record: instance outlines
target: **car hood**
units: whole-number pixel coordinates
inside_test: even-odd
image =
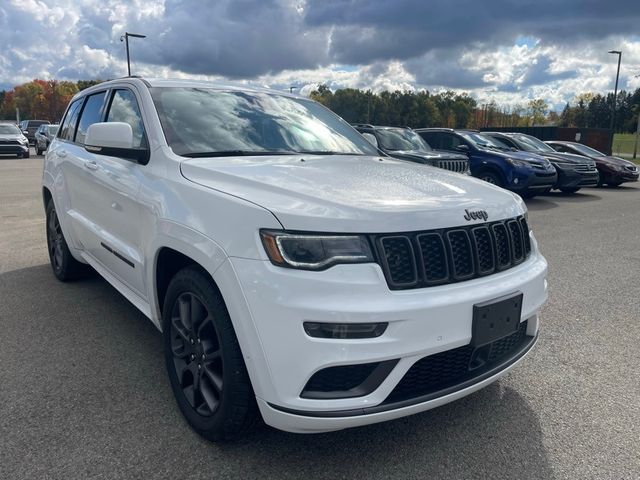
[[[398,150],[396,151],[387,151],[386,153],[391,156],[398,158],[420,158],[432,162],[440,160],[467,160],[466,154],[464,155],[448,152],[431,150],[433,151],[411,150]]]
[[[525,210],[524,203],[514,194],[476,179],[433,167],[386,158],[362,156],[311,156],[285,155],[265,157],[203,158],[182,160],[181,170],[184,177],[198,184],[245,199],[271,211],[286,229],[312,231],[378,233],[424,230],[470,224],[465,219],[466,210],[485,210],[490,221],[521,215]]]
[[[600,157],[594,158],[594,160],[612,165],[626,166],[637,166],[632,162],[618,157],[612,156],[607,156],[603,157]]]
[[[590,159],[586,157],[578,155],[568,153],[556,152],[546,152],[538,154],[546,158],[552,162],[577,164],[590,163]]]

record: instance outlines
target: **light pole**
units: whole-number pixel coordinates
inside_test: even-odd
[[[292,94],[294,89],[298,89],[299,88],[295,86],[291,86],[289,87],[290,93],[291,94]]]
[[[620,51],[613,50],[608,52],[610,54],[618,54],[618,61],[616,78],[614,92],[612,111],[612,115],[611,119],[610,128],[612,130],[614,129],[616,114],[616,108],[617,92],[619,76],[621,60],[622,52]]]
[[[130,63],[129,40],[128,42],[129,37],[140,38],[146,38],[146,35],[125,32],[125,34],[124,35],[120,37],[120,41],[125,41],[126,47],[127,62],[128,76],[131,76]]]

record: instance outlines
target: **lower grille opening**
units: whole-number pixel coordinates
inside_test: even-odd
[[[451,387],[479,376],[514,356],[528,343],[530,338],[526,336],[527,320],[520,323],[518,330],[512,334],[489,344],[477,348],[470,344],[422,358],[413,365],[383,403],[384,404],[399,402],[431,394]]]
[[[301,398],[324,399],[351,398],[367,395],[372,392],[381,384],[398,362],[398,359],[363,364],[329,367],[316,372],[308,381],[301,394]]]

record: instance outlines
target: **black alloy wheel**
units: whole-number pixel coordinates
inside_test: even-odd
[[[63,267],[64,254],[63,249],[63,245],[64,239],[58,218],[55,209],[52,209],[47,216],[47,241],[48,249],[51,265],[54,271],[55,272],[59,272]]]
[[[210,315],[202,300],[194,292],[184,292],[176,299],[172,310],[170,332],[174,367],[183,393],[189,404],[198,414],[204,417],[210,417],[219,409],[221,401],[223,388],[223,363],[220,338]]]
[[[197,433],[211,441],[227,441],[237,439],[249,431],[259,417],[258,408],[240,346],[228,311],[219,290],[207,272],[196,264],[184,268],[174,275],[169,283],[163,303],[163,325],[165,361],[170,382],[177,403],[184,417]]]
[[[502,182],[498,175],[494,173],[489,171],[485,171],[480,174],[479,178],[484,181],[491,184],[502,187]]]
[[[87,275],[92,269],[87,265],[80,262],[74,258],[70,251],[62,230],[56,210],[52,199],[49,199],[46,206],[46,236],[48,253],[52,269],[54,274],[59,280],[64,281],[74,280]]]

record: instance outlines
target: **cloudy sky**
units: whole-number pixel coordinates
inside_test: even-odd
[[[126,31],[146,34],[148,38],[131,40],[132,73],[149,76],[192,77],[246,81],[285,90],[293,84],[306,94],[320,82],[333,88],[348,87],[379,89],[451,89],[469,92],[483,102],[493,100],[501,104],[525,103],[532,98],[543,98],[557,108],[583,91],[604,92],[613,89],[617,57],[606,52],[612,49],[623,51],[620,89],[640,88],[640,0],[460,0],[130,0],[2,0],[0,7],[0,90],[37,78],[70,79],[113,78],[126,75],[125,49],[119,38]]]

